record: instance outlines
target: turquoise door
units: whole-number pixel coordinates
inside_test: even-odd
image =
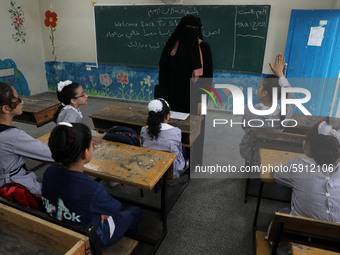
[[[314,115],[335,116],[338,105],[340,90],[337,94],[337,78],[339,77],[340,63],[340,10],[292,10],[287,40],[285,55],[287,65],[287,71],[286,75],[294,87],[302,87],[308,89],[311,93],[311,100],[303,105]],[[296,95],[298,97],[305,95]]]

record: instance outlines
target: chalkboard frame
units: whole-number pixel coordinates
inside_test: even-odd
[[[271,5],[172,5],[154,4],[132,5],[121,4],[114,5],[97,4],[93,6],[93,12],[95,35],[96,53],[97,63],[110,65],[152,68],[158,68],[158,62],[162,48],[169,36],[165,37],[162,45],[158,45],[160,50],[155,55],[149,54],[143,58],[142,54],[135,54],[128,51],[127,58],[119,57],[113,51],[118,48],[118,54],[122,53],[124,49],[113,47],[102,48],[99,32],[100,28],[98,28],[100,22],[96,14],[96,8],[113,8],[113,10],[121,8],[129,9],[138,7],[140,11],[140,8],[181,8],[186,11],[190,12],[190,8],[205,10],[209,10],[215,8],[225,8],[222,10],[228,14],[228,8],[235,8],[235,21],[237,15],[242,16],[240,13],[247,8],[250,10],[246,13],[248,15],[255,15],[254,13],[261,12],[256,8],[262,8],[265,16],[263,23],[265,27],[261,36],[254,35],[238,36],[236,29],[249,29],[242,27],[245,24],[250,26],[251,22],[247,20],[231,24],[234,28],[233,35],[234,39],[234,43],[238,48],[243,47],[242,53],[237,54],[234,45],[233,53],[230,53],[230,45],[226,45],[229,51],[225,57],[221,45],[226,41],[222,41],[219,46],[214,46],[215,41],[210,40],[206,37],[203,39],[211,45],[214,62],[214,71],[230,72],[235,73],[244,73],[261,74],[262,70],[268,30],[270,11]],[[112,57],[108,60],[103,60],[103,56],[109,51]],[[206,17],[199,16],[203,23],[202,31],[204,32]],[[133,56],[141,57],[141,64],[133,60]],[[251,48],[250,39],[253,43],[258,42],[256,48]],[[210,36],[217,31],[205,33]],[[253,49],[252,54],[243,53]],[[227,63],[231,57],[233,64]],[[118,22],[120,21],[110,20],[113,22]],[[117,58],[119,60],[111,60]],[[169,34],[173,32],[172,30]]]

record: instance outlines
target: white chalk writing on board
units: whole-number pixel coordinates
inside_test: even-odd
[[[270,5],[172,5],[150,5],[137,6],[131,5],[98,5],[94,7],[95,28],[98,62],[105,64],[127,64],[133,66],[139,66],[156,67],[165,44],[184,15],[191,14],[199,17],[203,23],[202,32],[203,38],[210,46],[213,56],[216,70],[256,72],[260,72],[259,67],[262,63],[268,25],[268,20],[270,9]],[[245,61],[249,55],[250,62]]]
[[[154,50],[159,48],[164,45],[164,42],[157,41],[153,44],[148,43],[143,40],[143,38],[151,38],[153,37],[157,39],[160,37],[166,39],[170,36],[172,31],[169,30],[169,27],[176,27],[178,24],[181,17],[177,17],[178,20],[170,19],[166,19],[166,17],[160,16],[158,17],[161,20],[153,21],[128,22],[122,20],[114,21],[110,29],[103,37],[115,39],[128,40],[125,44],[128,48],[143,49],[149,49]],[[208,38],[221,35],[222,33],[220,28],[213,30],[203,30],[202,32],[203,36]],[[126,32],[126,28],[130,28],[132,29]]]
[[[146,13],[148,13],[148,17],[159,16],[166,16],[177,15],[179,19],[184,16],[188,14],[197,15],[199,15],[199,13],[195,7],[189,9],[189,10],[182,8],[177,9],[179,8],[169,7],[171,8],[157,8],[151,9]]]
[[[265,37],[261,35],[263,34],[263,29],[267,29],[267,23],[266,18],[268,14],[266,7],[261,10],[256,10],[252,9],[248,10],[239,10],[238,7],[235,7],[235,14],[234,37],[234,50],[233,54],[232,69],[235,65],[235,59],[237,48],[237,37],[244,38],[249,37],[251,38],[265,40]]]

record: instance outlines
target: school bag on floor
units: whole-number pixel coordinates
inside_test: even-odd
[[[41,211],[44,211],[42,200],[40,195],[36,195],[32,193],[24,186],[20,184],[16,183],[8,183],[3,185],[0,189],[0,196],[8,200],[16,202],[27,207]]]
[[[136,131],[128,127],[118,126],[113,126],[108,130],[106,134],[103,138],[106,140],[122,143],[131,145],[138,146],[140,145],[139,140],[139,136]]]

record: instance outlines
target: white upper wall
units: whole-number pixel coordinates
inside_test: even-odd
[[[336,2],[334,8],[335,9],[340,9],[340,0],[336,0]]]
[[[96,62],[95,49],[95,41],[93,17],[93,8],[90,0],[48,0],[40,0],[40,11],[44,46],[46,58],[46,62],[54,59],[51,53],[51,42],[49,38],[50,33],[49,29],[43,26],[44,14],[46,10],[50,9],[58,14],[58,22],[55,34],[56,54],[59,61],[82,62]],[[233,5],[237,4],[242,5],[262,5],[266,4],[271,5],[271,10],[264,62],[263,73],[271,73],[268,63],[274,60],[275,56],[279,51],[284,54],[291,10],[294,9],[333,9],[339,6],[340,0],[287,0],[283,1],[275,0],[241,0],[237,1],[229,0],[213,0],[209,1],[205,0],[177,0],[176,4],[182,2],[186,5],[196,4],[203,5],[208,3],[212,5]],[[163,2],[160,0],[133,0],[128,1],[120,0],[98,0],[95,4],[158,4]]]
[[[30,89],[31,94],[39,93],[43,91],[47,91],[47,84],[45,72],[45,60],[43,48],[44,48],[42,38],[40,20],[39,4],[38,0],[15,0],[16,6],[20,6],[24,13],[24,20],[23,24],[26,29],[26,43],[15,42],[11,35],[15,33],[14,26],[10,25],[12,24],[11,15],[8,10],[10,9],[10,0],[6,1],[1,0],[0,3],[0,29],[1,33],[0,40],[0,60],[11,59],[16,63],[18,69],[22,72],[26,79]]]

